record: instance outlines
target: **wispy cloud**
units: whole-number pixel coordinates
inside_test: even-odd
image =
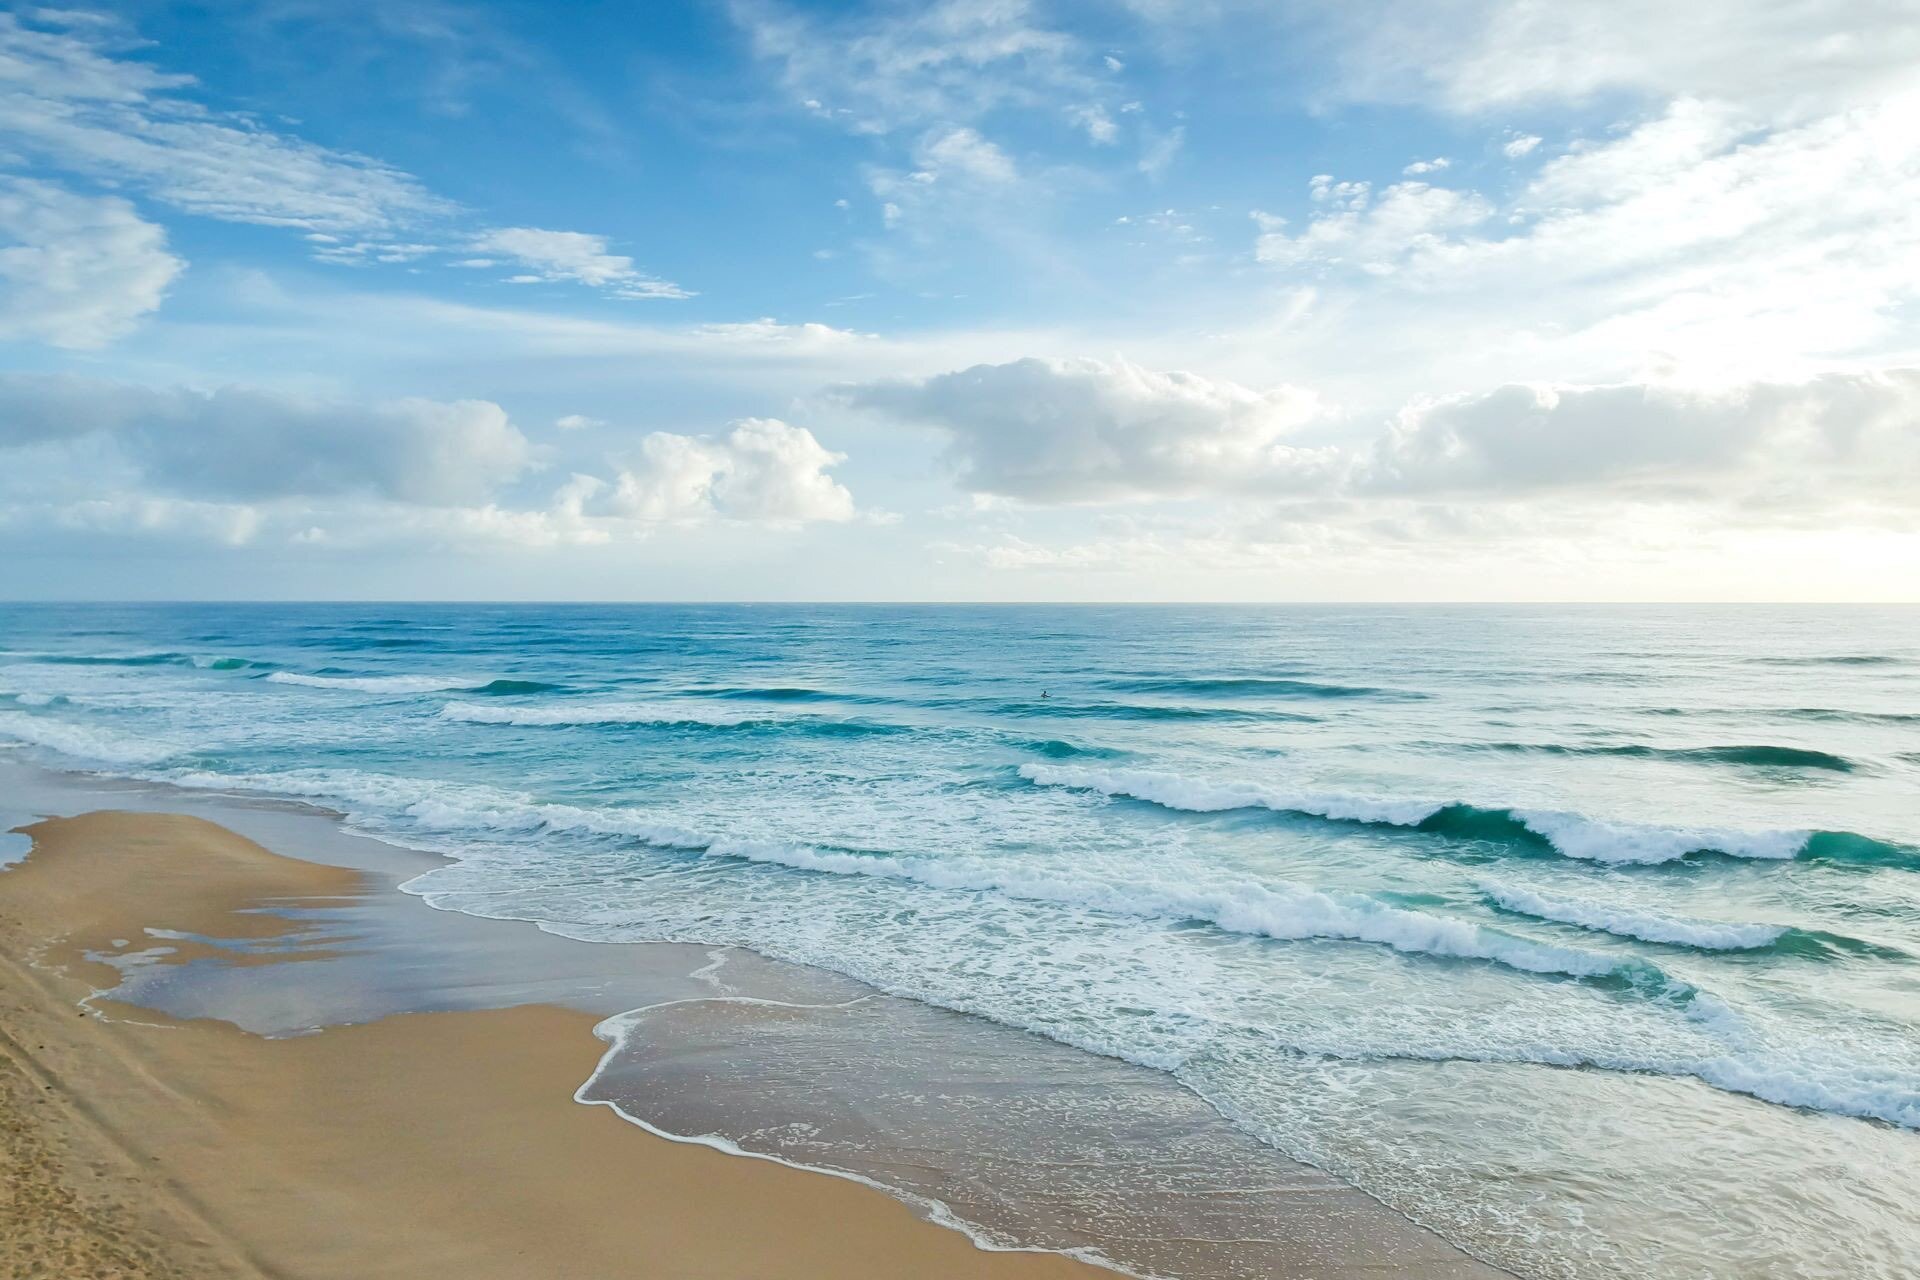
[[[609,241],[603,236],[526,227],[492,229],[473,238],[466,247],[472,251],[505,259],[531,270],[539,280],[575,282],[602,289],[618,297],[641,299],[683,299],[695,296],[675,284],[646,275],[636,269],[630,257],[609,252]]]
[[[129,56],[117,56],[101,32],[34,28],[0,13],[0,133],[9,144],[54,167],[134,186],[152,198],[182,210],[224,220],[359,234],[387,232],[450,213],[455,206],[429,193],[416,178],[371,158],[326,148],[268,128],[250,117],[210,110],[185,95],[194,82]]]
[[[934,4],[854,13],[835,19],[806,14],[770,0],[735,0],[733,17],[747,32],[757,55],[775,65],[786,93],[806,110],[860,132],[882,134],[943,124],[973,123],[997,109],[1039,107],[1070,98],[1099,102],[1105,76],[1095,76],[1096,56],[1069,33],[1045,25],[1027,0],[938,0]]]
[[[606,237],[567,231],[507,227],[474,235],[461,229],[473,215],[407,172],[371,157],[314,144],[244,113],[218,110],[197,99],[194,78],[161,69],[111,21],[77,24],[47,18],[34,24],[0,12],[0,139],[49,171],[108,184],[188,215],[303,230],[316,260],[341,265],[401,264],[484,245],[548,280],[575,281],[627,298],[682,298],[690,292],[636,270],[631,259],[609,252]]]

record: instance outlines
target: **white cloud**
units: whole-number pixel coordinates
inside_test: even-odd
[[[603,500],[609,514],[640,521],[687,521],[719,517],[734,520],[791,523],[850,520],[856,512],[850,491],[824,473],[846,456],[825,449],[808,430],[773,419],[747,419],[733,424],[725,436],[700,437],[664,432],[652,433],[641,442],[639,458],[619,473]]]
[[[1375,200],[1366,184],[1333,183],[1323,175],[1315,178],[1310,188],[1314,201],[1331,205],[1331,211],[1315,215],[1301,234],[1287,235],[1284,219],[1257,212],[1253,215],[1263,230],[1255,243],[1258,260],[1283,267],[1346,264],[1372,274],[1390,274],[1405,260],[1442,242],[1449,233],[1479,225],[1491,216],[1494,208],[1477,194],[1410,181],[1391,185]]]
[[[1101,85],[1083,67],[1087,57],[1075,38],[1039,25],[1027,0],[945,0],[835,20],[806,15],[765,0],[736,0],[731,9],[736,21],[748,30],[756,55],[777,64],[782,82],[794,99],[816,115],[840,121],[858,132],[873,133],[973,121],[1000,107],[1037,108],[1067,98],[1094,99]]]
[[[1179,153],[1185,141],[1185,126],[1178,126],[1161,133],[1143,130],[1146,141],[1137,164],[1138,170],[1152,181],[1161,180]]]
[[[949,437],[948,456],[966,489],[1039,502],[1132,500],[1238,490],[1253,491],[1310,483],[1325,461],[1320,451],[1289,446],[1285,437],[1314,416],[1317,406],[1312,395],[1288,386],[1264,393],[1186,373],[1160,373],[1122,361],[1028,359],[1000,365],[983,365],[931,378],[842,385],[831,392],[836,402],[896,421],[939,428]]]
[[[281,552],[352,554],[373,551],[419,553],[433,551],[463,552],[601,545],[621,534],[635,541],[645,537],[646,530],[617,521],[587,517],[558,500],[550,509],[515,509],[490,502],[468,506],[421,506],[369,498],[343,497],[322,502],[291,496],[257,504],[165,498],[130,491],[66,502],[12,505],[0,513],[0,528],[50,529],[105,538],[109,546],[124,547],[127,543],[273,547]]]
[[[1409,164],[1402,169],[1403,175],[1410,176],[1416,176],[1443,171],[1450,167],[1451,163],[1449,157],[1441,156],[1428,160],[1419,160]]]
[[[252,543],[262,528],[264,514],[257,508],[248,504],[216,503],[138,495],[116,495],[56,505],[47,513],[55,524],[69,530],[120,537],[131,535],[146,539],[158,537],[238,547]]]
[[[752,321],[711,323],[698,326],[692,331],[696,336],[720,343],[744,346],[788,347],[811,349],[830,348],[857,342],[869,336],[815,322],[786,323],[767,316]]]
[[[579,414],[568,414],[555,419],[554,426],[558,429],[564,431],[573,431],[600,427],[606,425],[603,420]]]
[[[1106,109],[1096,105],[1081,105],[1069,108],[1068,117],[1075,125],[1085,131],[1091,141],[1101,145],[1111,145],[1119,139],[1119,129]]]
[[[754,383],[760,390],[788,399],[795,393],[789,370],[808,368],[810,381],[852,376],[878,362],[887,368],[958,363],[980,348],[963,333],[957,341],[936,333],[923,339],[890,339],[816,322],[789,322],[767,317],[746,321],[697,324],[655,323],[620,317],[603,318],[512,306],[479,306],[397,291],[312,291],[293,296],[271,293],[261,300],[249,338],[259,337],[262,345],[249,347],[248,358],[284,364],[301,356],[299,345],[315,328],[327,332],[340,349],[359,357],[442,363],[450,340],[464,360],[482,370],[520,361],[536,372],[558,370],[551,393],[564,400],[580,393],[575,371],[552,361],[605,360],[611,373],[655,369],[737,389],[746,380],[780,378],[778,384]]]
[[[228,220],[330,231],[381,232],[449,212],[452,206],[428,193],[413,177],[369,158],[326,148],[270,130],[249,117],[212,111],[182,95],[193,81],[128,58],[114,58],[91,32],[38,30],[0,12],[0,136],[10,146],[68,170],[131,186],[187,212]]]
[[[1501,148],[1504,155],[1514,159],[1525,157],[1534,151],[1544,139],[1536,135],[1524,134],[1509,139]]]
[[[1088,186],[1087,154],[1076,147],[1071,159],[1053,159],[1045,149],[1059,142],[1021,130],[1018,119],[1064,118],[1097,147],[1117,145],[1122,137],[1117,82],[1079,35],[1057,28],[1034,0],[934,0],[930,3],[842,6],[829,12],[770,0],[733,0],[730,10],[789,98],[812,116],[872,140],[881,157],[861,170],[885,229],[899,234],[858,245],[878,276],[911,288],[952,290],[959,245],[990,245],[1003,261],[1065,275],[1070,264],[1045,226],[1069,188]],[[1141,122],[1132,128],[1147,148],[1141,169],[1157,178],[1179,146],[1179,132],[1153,133]],[[1008,154],[1007,138],[1021,137],[1020,163]]]
[[[84,197],[48,182],[0,177],[0,339],[33,340],[71,348],[99,347],[129,331],[140,318],[158,308],[166,289],[186,264],[168,252],[162,229],[141,219],[127,202],[115,197]]]
[[[1341,45],[1336,83],[1344,97],[1388,101],[1430,101],[1452,111],[1471,112],[1536,101],[1586,101],[1608,93],[1637,93],[1657,99],[1697,95],[1791,113],[1831,110],[1873,100],[1899,85],[1911,85],[1920,66],[1920,26],[1907,4],[1861,4],[1849,0],[1706,0],[1682,5],[1660,0],[1464,0],[1443,6],[1395,0],[1362,0],[1336,9],[1314,9],[1311,20],[1331,24]]]
[[[1910,304],[1920,293],[1920,134],[1910,126],[1920,106],[1916,92],[1786,127],[1761,124],[1727,103],[1682,99],[1602,142],[1578,145],[1546,162],[1511,200],[1498,207],[1476,192],[1403,184],[1381,199],[1336,195],[1359,184],[1315,183],[1330,207],[1295,235],[1273,219],[1264,220],[1256,252],[1275,267],[1317,270],[1342,262],[1390,276],[1340,300],[1346,323],[1364,325],[1373,341],[1430,347],[1433,375],[1461,384],[1463,369],[1489,367],[1494,376],[1614,382],[1668,367],[1695,381],[1738,382],[1771,375],[1803,376],[1845,359],[1914,349]],[[1386,217],[1394,192],[1417,189],[1397,218]]]
[[[656,279],[636,270],[631,257],[610,253],[607,237],[584,233],[525,227],[493,228],[469,241],[469,250],[508,259],[537,273],[531,277],[512,277],[512,281],[571,281],[606,290],[620,297],[640,299],[682,299],[695,296],[671,282]]]
[[[1515,385],[1411,406],[1358,462],[1355,487],[1365,491],[1514,493],[1572,488],[1613,494],[1644,490],[1718,503],[1722,498],[1799,505],[1873,498],[1909,502],[1920,499],[1920,369],[1825,375],[1800,383],[1757,383],[1715,391],[1638,384],[1585,387]]]
[[[1011,159],[999,147],[970,127],[940,127],[926,132],[912,146],[909,169],[873,168],[867,172],[868,187],[882,203],[883,224],[890,229],[909,225],[920,234],[949,219],[976,224],[990,212],[1003,210],[1026,190]]]
[[[498,406],[483,400],[443,402],[414,398],[371,404],[341,403],[235,386],[207,392],[68,377],[0,374],[0,448],[63,443],[84,450],[104,442],[148,485],[172,496],[252,500],[299,495],[363,494],[409,503],[452,506],[480,500],[527,471],[534,463],[531,446]]]
[[[316,259],[339,265],[406,264],[441,252],[447,224],[468,216],[458,205],[431,192],[414,176],[371,157],[325,147],[274,129],[249,114],[214,109],[192,98],[194,77],[171,73],[131,56],[114,23],[34,25],[0,12],[0,142],[9,152],[122,189],[187,213],[221,220],[303,229]],[[485,252],[498,239],[501,253],[546,280],[575,280],[633,298],[692,296],[678,286],[634,270],[632,260],[608,253],[604,237],[528,228],[503,228],[480,235],[469,247]],[[457,266],[493,265],[468,257]]]
[[[1595,386],[1516,385],[1408,404],[1381,431],[1323,412],[1311,394],[1288,386],[1265,392],[1183,373],[1158,373],[1121,361],[1030,359],[933,377],[839,386],[831,393],[839,404],[895,421],[940,429],[962,488],[1038,504],[1186,498],[1249,499],[1289,496],[1355,504],[1361,513],[1390,496],[1484,495],[1517,501],[1575,492],[1591,503],[1665,502],[1698,509],[1742,509],[1756,521],[1852,506],[1920,526],[1920,370],[1903,368],[1751,383],[1718,391],[1643,383]]]
[[[932,181],[950,177],[994,184],[1009,182],[1016,176],[1013,164],[1001,149],[971,128],[957,127],[931,131],[923,137],[914,152],[914,158],[920,172],[912,176]]]

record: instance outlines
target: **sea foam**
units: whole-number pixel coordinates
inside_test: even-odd
[[[373,693],[409,694],[470,688],[486,684],[485,679],[423,675],[355,676],[333,676],[274,670],[264,678],[269,682],[304,687]]]
[[[455,701],[447,704],[439,713],[443,720],[528,727],[632,724],[639,725],[672,725],[681,724],[727,727],[782,718],[742,708],[655,702],[616,702],[561,705],[485,705]]]
[[[1709,950],[1749,950],[1770,946],[1790,931],[1786,926],[1704,920],[1545,894],[1518,887],[1482,882],[1479,888],[1494,905],[1511,912],[1649,942]]]
[[[977,864],[831,851],[767,842],[715,841],[704,850],[709,855],[833,874],[907,880],[938,889],[984,892],[1122,915],[1208,923],[1228,932],[1285,940],[1327,939],[1376,943],[1406,953],[1453,959],[1488,961],[1528,972],[1585,978],[1623,977],[1637,985],[1671,986],[1670,980],[1651,965],[1523,938],[1457,919],[1388,905],[1363,894],[1324,891],[1285,882],[1262,884],[1246,882],[1197,887],[1156,880],[1104,882],[994,869]]]
[[[159,741],[104,728],[18,713],[0,712],[0,733],[24,743],[49,749],[76,760],[120,766],[152,766],[178,754],[178,748]]]
[[[1699,852],[1749,859],[1790,861],[1816,845],[1824,856],[1895,862],[1906,853],[1898,847],[1847,833],[1819,833],[1806,829],[1766,830],[1613,822],[1559,810],[1478,806],[1455,802],[1387,799],[1275,787],[1259,783],[1197,779],[1153,770],[1091,768],[1030,763],[1020,766],[1021,775],[1034,783],[1137,799],[1175,810],[1211,812],[1256,808],[1346,822],[1395,826],[1464,839],[1542,843],[1566,857],[1618,864],[1671,862]],[[1849,852],[1847,840],[1860,843]]]

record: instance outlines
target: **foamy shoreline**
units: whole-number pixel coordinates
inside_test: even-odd
[[[264,1039],[209,1020],[180,1021],[89,993],[118,977],[99,957],[124,951],[152,924],[193,936],[266,942],[298,927],[255,906],[337,900],[365,891],[356,873],[283,858],[205,821],[175,815],[97,813],[36,825],[34,853],[8,871],[5,967],[14,1076],[40,1081],[46,1098],[8,1106],[8,1146],[50,1153],[22,1175],[71,1212],[33,1212],[8,1227],[7,1253],[65,1268],[110,1266],[127,1275],[484,1276],[650,1274],[1060,1276],[1089,1273],[1085,1265],[1054,1254],[987,1254],[872,1189],[646,1137],[568,1099],[598,1053],[590,1014],[546,1005],[410,1014],[283,1039]],[[447,1071],[447,1063],[484,1061],[485,1069]]]
[[[226,1097],[246,1079],[246,1105],[264,1113],[309,1088],[300,1072],[317,1069],[319,1059],[327,1059],[327,1071],[341,1069],[329,1050],[314,1050],[311,1045],[375,1046],[383,1063],[390,1057],[404,1058],[418,1074],[450,1054],[485,1056],[494,1075],[495,1054],[538,1041],[549,1054],[540,1064],[525,1064],[532,1086],[509,1095],[489,1095],[455,1104],[437,1099],[426,1109],[426,1115],[398,1122],[384,1100],[429,1093],[414,1075],[403,1079],[369,1076],[356,1094],[379,1093],[383,1105],[375,1109],[386,1121],[358,1131],[358,1136],[329,1131],[329,1142],[366,1143],[361,1155],[370,1158],[390,1144],[392,1123],[431,1127],[468,1123],[473,1115],[508,1109],[536,1124],[558,1124],[572,1134],[579,1126],[552,1119],[552,1112],[612,1118],[600,1108],[567,1107],[568,1098],[603,1103],[632,1123],[584,1140],[589,1158],[567,1158],[560,1151],[553,1158],[576,1169],[605,1171],[608,1159],[621,1167],[638,1161],[656,1178],[663,1160],[671,1166],[685,1157],[681,1153],[719,1161],[727,1167],[726,1177],[774,1177],[774,1190],[755,1189],[755,1203],[770,1195],[783,1198],[790,1180],[810,1188],[800,1199],[836,1195],[857,1199],[849,1206],[815,1207],[807,1214],[814,1222],[834,1220],[836,1241],[858,1238],[870,1228],[848,1228],[849,1213],[857,1220],[879,1214],[871,1228],[882,1242],[860,1252],[895,1259],[873,1274],[1005,1275],[1004,1267],[1050,1274],[1089,1273],[1085,1264],[1059,1252],[984,1252],[961,1235],[941,1230],[934,1223],[965,1231],[977,1244],[1006,1249],[1020,1243],[1001,1232],[981,1230],[935,1199],[888,1187],[881,1196],[879,1180],[834,1168],[835,1178],[808,1177],[798,1169],[809,1167],[765,1152],[749,1151],[718,1136],[691,1138],[651,1122],[613,1099],[588,1096],[618,1048],[608,1049],[590,1034],[603,1015],[631,1009],[601,1025],[602,1036],[617,1040],[619,1030],[655,1008],[677,1003],[670,995],[678,982],[694,981],[687,1003],[702,1003],[700,992],[721,989],[710,970],[719,970],[721,959],[694,965],[673,956],[672,974],[641,973],[647,964],[610,965],[623,971],[600,976],[596,994],[575,1000],[573,1008],[520,1002],[538,996],[552,997],[572,989],[577,995],[595,984],[583,973],[556,974],[545,956],[530,966],[547,974],[548,987],[503,991],[499,975],[471,974],[433,996],[419,989],[396,996],[383,992],[386,1002],[363,1005],[357,991],[329,990],[328,965],[282,963],[291,959],[331,958],[330,951],[341,939],[327,936],[327,927],[302,920],[300,901],[290,901],[276,884],[269,893],[254,884],[248,906],[258,899],[277,900],[292,918],[241,910],[217,873],[186,870],[185,865],[206,856],[209,841],[247,847],[262,866],[296,871],[295,879],[311,873],[329,881],[316,897],[311,887],[292,898],[328,906],[349,899],[411,914],[403,918],[417,925],[430,921],[470,932],[480,930],[492,941],[504,942],[510,935],[612,962],[656,948],[665,953],[698,951],[677,944],[645,944],[636,948],[575,943],[537,932],[425,908],[418,900],[398,893],[391,886],[438,859],[343,833],[319,852],[338,862],[364,862],[369,856],[382,866],[370,875],[364,866],[356,873],[280,857],[221,828],[194,824],[198,833],[167,855],[185,861],[180,898],[157,902],[144,891],[118,909],[129,912],[109,927],[61,930],[70,934],[62,962],[76,974],[52,979],[51,1004],[41,1010],[49,1027],[65,1029],[65,1020],[53,1020],[62,1000],[109,1013],[109,1021],[88,1020],[74,1025],[79,1032],[103,1033],[133,1041],[135,1054],[149,1054],[155,1036],[184,1029],[191,1031],[191,1043],[215,1046],[150,1062],[141,1057],[143,1075],[156,1075],[171,1086]],[[1424,1267],[1417,1273],[1451,1275],[1493,1274],[1357,1193],[1339,1212],[1321,1222],[1301,1219],[1302,1248],[1277,1250],[1269,1274],[1293,1274],[1296,1261],[1308,1264],[1299,1274],[1343,1274],[1348,1268],[1323,1269],[1330,1254],[1348,1253],[1354,1271],[1379,1264],[1382,1249],[1407,1251],[1411,1262],[1423,1259],[1446,1267],[1441,1273]],[[103,805],[190,809],[253,831],[279,844],[277,836],[337,820],[309,806],[250,798],[246,802],[186,793],[169,795],[169,789],[59,773],[40,775],[43,784],[30,807],[70,809]],[[109,827],[116,839],[146,841],[153,831],[190,820],[142,815],[104,815],[42,827],[35,837],[55,837],[62,831]],[[792,1250],[793,1258],[780,1262],[761,1257],[739,1273],[757,1275],[861,1274],[837,1261],[825,1273],[808,1269],[806,1248]],[[552,1196],[572,1206],[597,1204],[604,1198],[604,1189],[585,1190],[575,1185],[582,1175],[562,1170],[538,1175]],[[589,1235],[595,1229],[632,1245],[630,1215],[611,1213],[595,1226],[587,1223],[592,1214],[571,1208],[556,1218]],[[329,1028],[318,1035],[263,1040],[209,1020],[215,1018],[256,1023],[255,1030],[285,1037],[302,1015],[290,1011],[302,1002],[316,1013],[310,1024]],[[142,930],[157,928],[171,935],[172,955],[115,967],[85,957],[137,953],[155,940],[142,938]],[[306,1190],[257,1222],[242,1211],[248,1231],[261,1230],[272,1238],[299,1234],[298,1224],[285,1220],[288,1205],[310,1197]],[[381,1275],[364,1256],[344,1270],[331,1262],[303,1271],[299,1259],[284,1260],[283,1268],[296,1275]],[[24,864],[4,873],[9,889],[60,869],[40,850]],[[195,938],[236,939],[250,928],[267,928],[267,937],[282,937],[286,942],[225,943],[235,950],[207,964],[214,950]],[[699,1228],[719,1238],[738,1233],[724,1212],[685,1219],[683,1235]],[[390,1236],[417,1230],[401,1222],[364,1228],[383,1251],[404,1250]],[[121,993],[142,1001],[138,1012],[90,990],[132,979]],[[241,1146],[277,1150],[282,1138],[255,1129],[238,1140]],[[465,1253],[449,1254],[464,1260],[444,1274],[487,1275],[484,1262],[467,1258]],[[733,953],[731,978],[750,976],[742,965],[769,965],[748,953]],[[91,889],[105,901],[125,898],[129,885],[95,883]],[[1340,1238],[1343,1224],[1350,1227],[1355,1203],[1375,1212],[1359,1215],[1362,1229],[1352,1240]],[[441,1274],[429,1254],[416,1254],[409,1274]],[[410,1140],[420,1161],[434,1161],[437,1133],[429,1141]],[[145,1006],[142,991],[150,991],[187,1022]],[[222,1272],[202,1258],[194,1263],[194,1274],[249,1274],[247,1271]],[[16,789],[29,772],[9,764],[6,776]],[[431,1229],[417,1228],[423,1249],[437,1248]],[[111,1103],[138,1114],[138,1099],[118,1097]],[[143,1204],[148,1191],[137,1182],[123,1189]],[[736,1193],[712,1188],[710,1203],[723,1204]],[[457,953],[463,949],[432,940],[420,945]],[[471,1201],[480,1206],[490,1202],[487,1192],[476,1188]],[[195,1192],[218,1200],[227,1193],[217,1188]],[[764,1171],[754,1176],[732,1173],[733,1166]],[[790,966],[770,966],[781,974],[806,973]],[[918,1218],[894,1197],[915,1201]],[[361,1063],[360,1049],[343,1056],[348,1063]],[[21,796],[9,796],[9,809],[23,808]],[[174,1035],[163,1043],[173,1048],[188,1042]],[[581,1270],[582,1275],[618,1274],[618,1271]],[[131,1126],[145,1132],[146,1119],[135,1118]],[[291,1066],[266,1061],[267,1054],[283,1058]],[[862,1207],[864,1199],[880,1200],[880,1208]],[[86,1046],[72,1046],[66,1051],[86,1055]],[[727,1159],[721,1152],[762,1159]],[[193,975],[210,969],[216,980]],[[623,1142],[636,1150],[613,1153]],[[658,1142],[635,1131],[636,1126],[657,1137]],[[905,1226],[892,1221],[894,1214],[905,1217]],[[675,1180],[695,1176],[678,1170]],[[36,909],[29,918],[40,919],[44,913]],[[597,1246],[569,1243],[588,1251]],[[350,1247],[336,1242],[328,1250]]]

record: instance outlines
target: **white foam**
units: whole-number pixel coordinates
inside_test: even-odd
[[[1698,851],[1712,851],[1735,857],[1765,860],[1791,860],[1804,849],[1812,833],[1807,830],[1747,830],[1730,828],[1614,823],[1558,810],[1511,810],[1513,818],[1550,842],[1564,856],[1611,863],[1651,864],[1672,861]]]
[[[1484,882],[1479,886],[1489,899],[1507,910],[1643,941],[1713,950],[1743,950],[1768,946],[1788,931],[1784,926],[1704,920],[1547,895],[1525,889]]]
[[[1251,782],[1197,779],[1153,770],[1091,768],[1030,763],[1020,766],[1020,775],[1036,783],[1140,799],[1169,808],[1200,813],[1255,808],[1363,823],[1415,827],[1457,803],[1389,799],[1277,788]],[[1483,805],[1472,806],[1492,815],[1502,813],[1550,843],[1562,856],[1611,863],[1652,864],[1676,860],[1701,850],[1742,858],[1788,860],[1798,856],[1812,836],[1809,830],[1757,830],[1611,822],[1564,811]]]
[[[439,714],[445,720],[530,727],[623,724],[648,724],[657,725],[696,724],[718,727],[729,727],[770,718],[765,712],[661,702],[625,702],[567,705],[487,705],[455,701],[444,706]]]
[[[276,794],[345,804],[356,819],[403,817],[429,830],[450,835],[526,835],[552,830],[626,836],[661,847],[697,849],[706,847],[708,840],[659,820],[642,810],[623,807],[590,808],[534,801],[530,796],[486,786],[417,779],[345,769],[311,769],[269,773],[233,774],[204,771],[182,771],[165,774],[163,780],[192,789]]]
[[[377,693],[421,693],[475,687],[488,683],[485,678],[446,676],[408,675],[353,677],[326,676],[276,670],[265,677],[268,682],[306,687]]]
[[[16,713],[0,712],[0,732],[19,741],[53,750],[74,759],[123,766],[151,766],[176,755],[178,749],[166,743],[87,725]]]
[[[837,874],[909,881],[935,888],[984,892],[1136,917],[1205,921],[1229,932],[1286,940],[1323,939],[1371,942],[1406,953],[1488,961],[1531,972],[1592,978],[1631,969],[1608,956],[1530,940],[1446,917],[1389,906],[1363,894],[1323,892],[1283,881],[1268,885],[1240,882],[1198,887],[1160,880],[1091,881],[1004,870],[968,860],[912,859],[880,854],[846,853],[778,842],[722,839],[687,830],[640,810],[543,803],[495,788],[425,781],[346,770],[314,770],[256,776],[187,772],[173,778],[183,786],[218,789],[253,790],[347,802],[382,816],[400,814],[432,830],[453,834],[492,833],[522,835],[558,830],[625,836],[658,847],[704,851],[709,856]]]
[[[1362,894],[1327,892],[1285,882],[1266,884],[1242,882],[1197,888],[1158,880],[1098,882],[1002,872],[973,863],[832,852],[765,842],[717,841],[705,848],[708,855],[844,875],[863,875],[908,880],[935,888],[987,892],[1137,917],[1203,921],[1230,932],[1283,940],[1328,939],[1377,943],[1401,952],[1448,958],[1484,960],[1531,972],[1586,977],[1613,975],[1629,968],[1611,957],[1521,938],[1448,917],[1390,906]]]
[[[1215,812],[1246,808],[1261,808],[1355,822],[1415,826],[1446,806],[1432,802],[1379,799],[1335,793],[1287,790],[1249,782],[1202,780],[1159,771],[1136,769],[1103,769],[1030,763],[1020,766],[1021,775],[1034,783],[1136,798],[1167,807],[1194,812]]]
[[[1878,1119],[1910,1129],[1920,1128],[1920,1093],[1911,1074],[1863,1065],[1832,1065],[1809,1063],[1787,1053],[1737,1053],[1691,1065],[1679,1073],[1691,1074],[1722,1090],[1747,1094],[1767,1102],[1868,1119]]]

